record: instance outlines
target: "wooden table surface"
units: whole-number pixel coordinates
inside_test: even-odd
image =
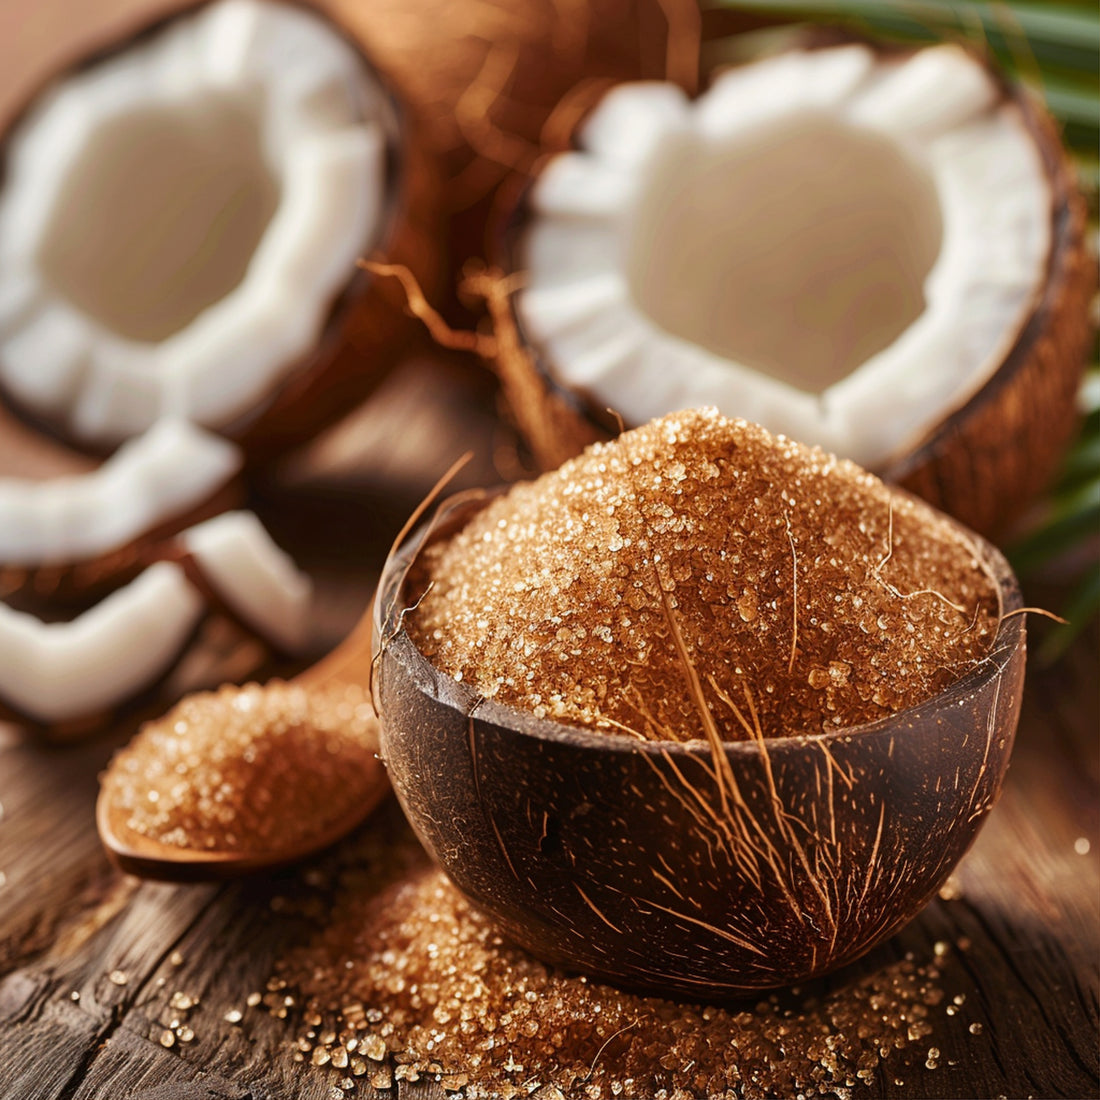
[[[317,890],[310,867],[225,886],[173,886],[140,882],[114,871],[101,850],[92,819],[99,772],[141,719],[165,709],[163,696],[79,744],[55,745],[19,728],[0,728],[0,1100],[321,1100],[332,1095],[334,1075],[294,1061],[288,1024],[261,1012],[241,1028],[224,1021],[245,990],[263,988],[278,957],[302,942],[308,929],[274,903],[298,890]],[[1100,954],[1100,772],[1097,693],[1098,635],[1095,626],[1056,668],[1030,668],[1022,722],[1005,794],[953,881],[952,897],[933,902],[911,926],[859,964],[831,980],[835,988],[909,953],[927,960],[945,943],[941,981],[950,1005],[960,997],[981,1034],[940,1022],[938,1068],[888,1058],[854,1095],[872,1097],[1082,1097],[1098,1095],[1098,958]],[[362,615],[393,533],[451,460],[469,447],[476,455],[458,485],[491,483],[509,454],[491,412],[492,398],[468,368],[440,363],[422,350],[412,354],[367,408],[255,492],[252,503],[277,538],[312,573],[318,586],[316,653],[334,646]],[[74,55],[90,33],[103,38],[162,0],[109,0],[75,6],[62,0],[5,0],[0,17],[0,118],[9,115],[46,71]],[[267,662],[262,652],[224,627],[209,630],[166,691],[297,671]],[[186,1016],[195,1038],[166,1049],[159,1041],[178,989],[200,998]],[[438,1085],[401,1083],[386,1093],[359,1086],[354,1096],[425,1100],[443,1095]]]
[[[114,871],[99,848],[93,818],[97,774],[139,720],[134,714],[87,741],[59,747],[21,730],[7,729],[0,744],[0,1093],[2,1100],[148,1100],[250,1097],[254,1100],[318,1100],[330,1096],[335,1077],[292,1060],[292,1030],[265,1014],[238,1028],[223,1019],[247,990],[263,988],[275,959],[301,942],[307,930],[271,902],[305,887],[311,868],[220,887],[145,884]],[[897,1086],[901,1063],[888,1058],[854,1095],[872,1097],[1085,1097],[1097,1094],[1097,977],[1100,883],[1097,716],[1097,632],[1094,628],[1056,668],[1030,668],[1023,717],[1006,792],[954,880],[953,897],[933,902],[909,928],[832,983],[839,985],[908,953],[929,960],[940,943],[953,947],[942,961],[942,986],[949,999],[965,998],[967,1021],[980,1024],[979,1036],[942,1018],[936,1034],[942,1060],[935,1070],[909,1062]],[[318,587],[318,650],[331,646],[360,617],[391,538],[416,501],[455,456],[470,445],[477,453],[465,483],[494,480],[493,455],[501,440],[488,395],[468,371],[435,367],[414,354],[368,407],[257,493],[254,504],[279,538],[315,576]],[[255,648],[216,631],[206,639],[173,689],[269,673]],[[158,1042],[179,989],[201,999],[187,1018],[195,1039],[167,1049]],[[438,1085],[400,1083],[388,1094],[359,1087],[356,1096],[440,1097]],[[158,713],[165,701],[151,700],[145,712]]]

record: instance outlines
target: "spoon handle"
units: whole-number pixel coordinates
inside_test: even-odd
[[[369,680],[372,657],[372,611],[373,595],[360,619],[347,637],[334,649],[295,677],[293,681],[307,687],[318,687],[323,685],[339,683],[357,684],[366,688]]]

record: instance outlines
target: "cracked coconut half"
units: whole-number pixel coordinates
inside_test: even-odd
[[[578,407],[577,447],[609,408],[631,425],[680,407],[707,404],[852,459],[910,486],[981,530],[997,529],[1048,478],[1075,423],[1074,396],[1088,340],[1087,304],[1094,278],[1082,246],[1084,211],[1050,119],[1036,103],[957,45],[902,52],[848,42],[797,49],[727,72],[694,102],[669,83],[622,84],[607,95],[582,126],[575,151],[550,159],[533,184],[515,225],[514,266],[527,274],[515,306],[521,332],[559,401],[563,393]]]
[[[172,544],[150,547],[135,578],[70,618],[43,620],[38,615],[0,603],[0,719],[13,718],[50,728],[82,732],[131,697],[154,685],[174,666],[204,618],[212,611],[220,612],[282,653],[300,652],[308,642],[313,582],[273,540],[254,513],[234,510],[184,530]]]
[[[266,0],[222,0],[164,23],[60,79],[34,99],[6,138],[4,183],[0,195],[0,389],[24,414],[78,445],[103,451],[147,429],[167,413],[263,446],[296,440],[348,407],[349,379],[374,375],[382,336],[394,322],[380,316],[376,290],[355,261],[372,250],[407,251],[409,193],[405,123],[388,92],[349,38],[303,7]],[[349,336],[373,359],[341,357],[333,349]]]

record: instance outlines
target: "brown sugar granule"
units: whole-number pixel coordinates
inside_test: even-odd
[[[670,415],[591,448],[556,471],[512,488],[475,515],[457,534],[426,549],[411,572],[408,600],[428,592],[404,623],[431,662],[488,697],[567,722],[679,741],[704,736],[698,705],[689,688],[684,653],[697,672],[708,707],[726,739],[820,732],[871,721],[930,698],[988,653],[998,625],[997,593],[969,538],[935,510],[888,487],[856,465],[706,409]]]
[[[630,993],[552,969],[503,941],[491,921],[479,914],[417,847],[391,806],[386,828],[367,830],[359,841],[363,863],[339,870],[328,917],[310,942],[284,958],[276,980],[300,991],[306,999],[302,1037],[316,1071],[336,1075],[335,1061],[347,1059],[359,1074],[393,1073],[396,1079],[432,1081],[471,1100],[528,1096],[684,1100],[691,1098],[853,1097],[891,1062],[891,1070],[924,1068],[943,998],[938,962],[920,963],[910,957],[878,963],[867,975],[781,992],[725,1006],[692,1004]]]
[[[276,681],[189,695],[161,718],[146,724],[130,744],[119,753],[103,781],[105,794],[127,814],[126,824],[133,832],[167,845],[197,849],[246,852],[291,848],[323,833],[351,813],[374,783],[377,723],[368,695],[358,687],[305,688]]]

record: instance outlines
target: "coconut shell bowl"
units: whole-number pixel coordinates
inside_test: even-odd
[[[1002,788],[1018,719],[1025,663],[1025,635],[1019,590],[1004,557],[989,543],[975,542],[1004,602],[996,640],[988,658],[931,700],[882,720],[822,734],[724,743],[720,768],[706,742],[640,741],[563,724],[480,697],[470,687],[433,667],[403,628],[415,595],[404,591],[409,567],[425,544],[456,530],[483,504],[468,497],[445,504],[434,524],[389,558],[375,606],[377,681],[382,713],[382,755],[399,798],[422,843],[468,897],[496,920],[507,936],[547,962],[628,987],[707,999],[724,998],[819,976],[857,958],[904,926],[932,898],[969,846]]]

